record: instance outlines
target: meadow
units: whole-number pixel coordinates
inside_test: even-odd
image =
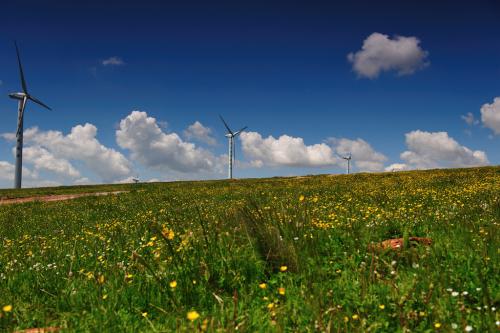
[[[68,332],[382,332],[497,332],[500,328],[500,167],[384,173],[218,181],[182,182],[12,191],[0,190],[0,197],[19,197],[37,194],[116,190],[127,190],[131,192],[103,197],[88,197],[58,202],[35,202],[0,206],[0,330],[9,332],[29,328],[56,327]],[[403,246],[397,250],[383,249],[376,244],[391,238],[404,238]],[[428,237],[433,243],[410,246],[411,236]]]

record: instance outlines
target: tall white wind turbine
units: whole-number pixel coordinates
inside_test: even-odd
[[[16,42],[15,44],[16,50],[19,69],[22,88],[22,92],[13,93],[9,94],[9,97],[18,100],[18,118],[16,136],[16,154],[15,177],[15,181],[14,188],[21,188],[22,178],[22,164],[23,142],[23,129],[24,113],[27,101],[30,100],[36,103],[49,110],[51,110],[48,106],[28,93],[27,87],[24,76],[20,58],[19,50]]]
[[[229,151],[228,160],[229,164],[228,169],[228,179],[232,179],[233,177],[233,163],[235,159],[235,153],[234,138],[247,128],[247,126],[243,127],[243,128],[236,132],[232,132],[231,130],[220,114],[219,116],[220,118],[228,132],[228,133],[224,136],[228,138],[229,144]]]

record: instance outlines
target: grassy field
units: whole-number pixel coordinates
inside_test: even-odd
[[[44,203],[38,202],[0,206],[0,330],[9,331],[35,327],[58,327],[69,332],[169,332],[174,331],[317,332],[497,332],[500,328],[500,167],[485,168],[287,178],[143,184],[138,185],[45,189],[0,192],[0,197],[19,197],[37,194],[116,190],[132,190],[115,196],[82,198],[69,201]],[[385,239],[404,237],[405,247],[397,251],[379,249],[373,245]],[[410,235],[432,238],[431,246],[407,247]]]

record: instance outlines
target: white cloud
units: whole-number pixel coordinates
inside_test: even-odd
[[[165,171],[173,171],[182,173],[203,172],[212,172],[217,171],[220,166],[219,159],[210,152],[204,149],[195,146],[195,144],[183,141],[176,133],[164,133],[158,124],[155,118],[149,117],[146,112],[136,111],[132,111],[126,118],[122,119],[116,132],[117,143],[121,148],[130,150],[131,154],[131,158],[150,168]]]
[[[360,138],[353,140],[342,138],[330,138],[326,141],[333,146],[337,154],[344,156],[350,153],[352,154],[352,161],[359,171],[380,171],[384,169],[384,163],[387,159],[387,157],[381,153],[374,150],[369,143]]]
[[[74,181],[74,184],[77,185],[88,185],[92,184],[92,183],[89,178],[85,177],[81,177],[83,178],[80,178]]]
[[[0,161],[0,180],[9,181],[13,181],[14,179],[14,165],[8,162],[4,161]]]
[[[481,114],[481,119],[484,126],[491,129],[496,135],[500,135],[500,97],[495,97],[493,103],[489,104],[485,104],[480,108]]]
[[[470,111],[469,113],[468,111],[467,115],[462,115],[461,118],[462,119],[470,126],[479,124],[479,122]]]
[[[381,171],[384,167],[384,163],[387,159],[384,155],[374,150],[369,143],[360,138],[353,140],[342,138],[330,138],[324,143],[309,145],[305,144],[303,138],[283,135],[278,138],[271,136],[264,138],[257,132],[243,132],[240,139],[242,144],[242,148],[246,157],[250,158],[249,166],[256,168],[261,168],[265,166],[310,167],[322,167],[335,166],[341,168],[345,168],[345,161],[335,154],[343,156],[351,152],[352,156],[352,161],[359,171]]]
[[[73,166],[69,161],[63,158],[59,158],[55,156],[47,150],[41,147],[28,147],[23,149],[23,161],[33,164],[34,169],[38,171],[47,171],[52,172],[60,176],[71,178],[80,178],[80,173]]]
[[[114,56],[112,57],[111,57],[101,61],[101,64],[104,66],[118,66],[125,65],[125,63],[120,57]]]
[[[1,134],[0,135],[0,136],[6,140],[11,141],[15,141],[16,139],[16,134],[14,133],[3,133]],[[26,133],[26,132],[27,131],[23,132]]]
[[[113,183],[119,184],[134,183],[136,182],[133,180],[137,177],[134,176],[130,176],[119,180],[117,180]]]
[[[389,172],[396,171],[402,171],[409,170],[410,168],[407,164],[401,163],[393,163],[385,168],[385,171],[391,171]]]
[[[10,187],[13,183],[14,179],[15,165],[5,161],[0,161],[0,181],[7,182],[7,187]],[[26,181],[30,183],[37,180],[38,176],[37,172],[34,172],[23,166],[23,181]]]
[[[429,64],[426,60],[428,53],[419,46],[420,40],[415,37],[410,37],[396,36],[391,40],[388,35],[375,32],[365,39],[361,50],[348,54],[348,59],[353,65],[353,69],[360,77],[377,78],[382,71],[396,71],[399,76],[412,74],[417,70],[423,68]]]
[[[106,147],[99,142],[96,137],[97,133],[97,128],[93,125],[88,123],[84,125],[78,125],[72,128],[70,133],[66,135],[59,131],[41,131],[36,127],[27,129],[24,133],[25,142],[27,146],[24,150],[28,152],[28,161],[34,164],[35,168],[64,173],[69,176],[76,178],[80,177],[79,173],[69,161],[80,161],[84,163],[88,169],[94,173],[104,182],[110,182],[128,176],[131,172],[131,166],[129,161],[119,152],[113,149]],[[11,133],[6,133],[1,136],[11,141],[16,136]]]
[[[184,135],[186,139],[190,140],[194,139],[205,143],[209,145],[216,145],[217,142],[215,138],[212,137],[212,130],[209,128],[204,126],[198,121],[196,121],[196,122],[192,124],[184,131]]]
[[[309,167],[325,167],[339,164],[339,159],[335,156],[331,147],[324,143],[307,146],[302,138],[283,135],[276,139],[272,135],[264,139],[258,132],[242,132],[240,138],[244,154],[251,159],[251,164],[257,167],[261,167],[265,165],[274,166]]]
[[[428,132],[417,130],[406,134],[406,143],[408,150],[404,152],[400,155],[401,159],[406,162],[408,168],[426,169],[430,168],[447,167],[463,167],[487,165],[489,162],[485,153],[479,150],[473,151],[466,147],[461,145],[451,137],[449,137],[447,132]]]

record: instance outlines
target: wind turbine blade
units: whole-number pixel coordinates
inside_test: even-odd
[[[21,81],[23,92],[27,94],[27,86],[25,80],[22,66],[20,58],[19,50],[17,44],[17,42],[14,42],[15,44],[17,56],[19,69]]]
[[[225,121],[221,115],[219,115],[220,118],[226,128],[231,135],[235,135],[233,133]]]
[[[249,127],[246,126],[244,127],[238,131],[234,133],[234,137],[235,136],[239,134],[243,131]]]
[[[28,96],[29,99],[45,108],[49,110],[53,110],[52,109],[39,100],[31,96]]]

